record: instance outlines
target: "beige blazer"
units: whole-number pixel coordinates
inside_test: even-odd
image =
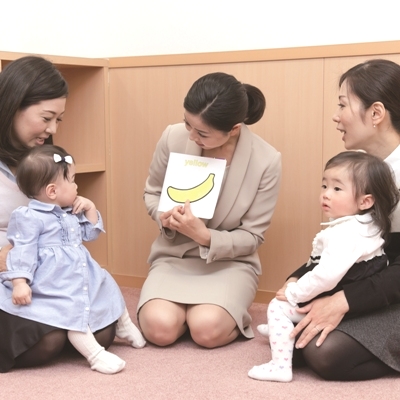
[[[277,200],[281,176],[281,156],[278,151],[258,136],[251,132],[246,125],[242,124],[240,136],[230,165],[226,172],[227,176],[219,197],[213,218],[209,220],[204,220],[211,233],[211,244],[209,249],[202,248],[202,253],[206,252],[205,262],[210,263],[217,261],[243,262],[252,266],[257,274],[261,274],[261,266],[257,251],[258,247],[264,242],[264,233],[270,224]],[[159,258],[177,257],[182,258],[188,251],[201,247],[191,239],[177,232],[162,228],[159,218],[158,205],[170,152],[181,153],[195,155],[201,155],[202,149],[189,139],[189,133],[183,123],[168,126],[157,144],[150,167],[144,194],[145,203],[149,214],[157,223],[160,229],[160,234],[152,245],[148,262],[150,263]]]

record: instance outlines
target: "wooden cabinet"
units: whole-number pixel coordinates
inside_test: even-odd
[[[76,162],[78,191],[82,195],[89,198],[94,202],[101,213],[105,224],[106,234],[102,234],[95,242],[85,243],[93,256],[102,266],[112,272],[109,249],[110,237],[110,224],[108,216],[109,210],[109,159],[108,144],[109,140],[108,107],[108,59],[92,59],[69,57],[46,56],[42,56],[51,61],[56,65],[68,83],[69,87],[69,94],[66,106],[66,112],[57,132],[53,137],[54,144],[64,147],[68,152],[72,154]],[[0,52],[0,65],[1,69],[10,62],[27,54]]]

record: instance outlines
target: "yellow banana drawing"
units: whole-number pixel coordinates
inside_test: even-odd
[[[208,177],[203,182],[196,186],[188,189],[181,189],[170,186],[167,189],[167,193],[170,198],[175,202],[180,203],[185,203],[187,199],[191,202],[195,202],[205,197],[210,193],[214,186],[214,180],[215,174],[210,173]]]

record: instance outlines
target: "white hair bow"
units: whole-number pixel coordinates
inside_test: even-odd
[[[65,161],[66,163],[71,164],[73,163],[73,160],[71,156],[69,155],[68,155],[63,158],[58,154],[54,154],[53,157],[54,161],[57,163],[61,161]]]

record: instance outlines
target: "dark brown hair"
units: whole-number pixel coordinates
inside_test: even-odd
[[[374,59],[359,64],[353,67],[343,74],[338,83],[340,88],[345,80],[350,90],[360,100],[365,111],[375,102],[381,102],[389,113],[392,125],[397,132],[400,133],[400,65],[391,61],[383,59]]]
[[[20,142],[13,132],[12,127],[13,120],[17,112],[42,101],[60,98],[68,96],[68,87],[67,83],[55,66],[49,61],[41,57],[33,56],[26,56],[9,63],[0,74],[0,160],[9,166],[17,166],[21,158],[30,148]]]
[[[184,107],[188,112],[201,117],[205,124],[218,130],[225,132],[230,132],[235,124],[245,122],[248,126],[259,121],[263,115],[266,105],[266,101],[264,95],[257,87],[239,82],[234,76],[220,72],[208,74],[198,79],[189,90],[184,100]]]
[[[379,158],[363,152],[357,151],[346,151],[340,153],[332,158],[326,163],[325,170],[336,167],[346,167],[355,189],[354,195],[356,199],[363,195],[369,194],[373,197],[375,202],[370,209],[361,211],[360,214],[371,212],[372,217],[380,229],[382,237],[387,241],[391,228],[391,216],[400,198],[399,191],[394,179],[394,175],[389,165]]]
[[[29,198],[35,198],[44,187],[53,182],[61,175],[68,181],[69,164],[65,161],[65,157],[69,155],[64,149],[58,146],[45,144],[45,145],[33,147],[21,160],[17,168],[16,175],[17,184],[22,192]],[[55,163],[54,156],[55,154],[61,156],[61,161]]]

